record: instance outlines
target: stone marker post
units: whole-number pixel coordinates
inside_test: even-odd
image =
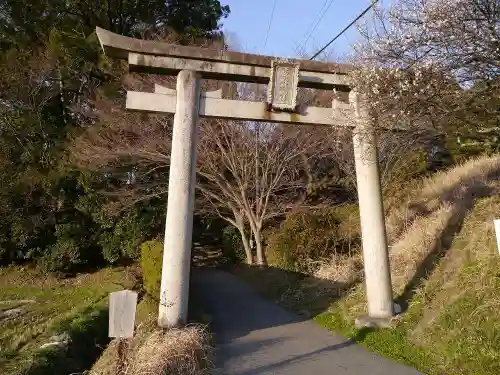
[[[196,142],[198,134],[198,116],[200,96],[200,77],[198,72],[183,70],[177,75],[177,95],[174,119],[168,194],[168,199],[162,271],[158,325],[163,328],[180,326],[186,323],[187,317],[193,219],[195,185],[196,179]]]
[[[128,290],[124,290],[122,291],[110,293],[109,300],[109,337],[118,339],[117,348],[117,354],[118,360],[115,365],[117,375],[124,375],[126,367],[126,350],[130,340],[134,334],[134,328],[138,293]]]
[[[129,338],[133,337],[134,331],[135,318],[138,293],[128,290],[124,290],[122,291],[110,293],[109,300],[109,337],[116,338]]]
[[[389,318],[393,316],[393,305],[388,250],[382,197],[375,131],[369,117],[361,95],[353,90],[349,95],[349,100],[354,110],[356,126],[353,130],[353,140],[360,214],[366,288],[367,292],[369,318]]]

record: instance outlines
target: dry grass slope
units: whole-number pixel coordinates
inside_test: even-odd
[[[497,195],[500,190],[500,156],[474,159],[448,170],[436,174],[429,178],[410,184],[410,188],[398,198],[398,206],[391,202],[393,207],[387,216],[387,228],[390,245],[390,256],[392,279],[398,302],[407,305],[421,285],[450,248],[454,238],[460,231],[468,213],[480,199]],[[341,271],[345,273],[345,262],[343,263],[324,265],[317,273],[317,277],[328,277],[324,274],[337,272],[339,265]],[[358,290],[355,294],[355,300],[364,300],[363,290]],[[354,309],[351,305],[349,314],[354,320],[354,315],[360,312],[359,308]],[[359,276],[352,274],[353,278]]]
[[[460,231],[466,217],[479,199],[497,195],[500,190],[500,156],[477,158],[446,171],[438,173],[431,178],[425,179],[417,191],[418,195],[390,215],[388,219],[388,226],[392,241],[390,253],[393,282],[397,293],[406,303],[411,298],[413,290],[419,287],[420,283],[431,273],[441,257],[450,249],[453,239]],[[398,224],[405,229],[398,235]],[[402,221],[402,212],[406,213]]]
[[[444,371],[460,371],[465,374],[500,374],[500,318],[497,313],[500,306],[500,258],[497,252],[493,221],[500,211],[500,197],[491,197],[480,201],[464,221],[463,228],[454,240],[449,251],[415,297],[412,303],[409,319],[413,320],[410,338],[414,343],[431,349],[435,360]]]
[[[138,307],[137,318],[140,322],[132,339],[124,341],[121,349],[117,339],[113,340],[88,375],[200,375],[209,374],[212,367],[212,348],[210,344],[211,339],[206,327],[202,325],[189,325],[181,329],[159,330],[156,325],[156,316],[157,304],[147,299],[141,302]]]
[[[406,196],[408,200],[390,212],[387,222],[391,245],[390,257],[395,296],[408,310],[396,330],[403,339],[397,344],[420,347],[432,364],[429,368],[420,364],[428,373],[444,375],[452,374],[491,375],[500,373],[500,318],[497,311],[500,306],[500,259],[496,247],[493,220],[499,217],[500,207],[500,155],[472,160],[414,184]],[[332,309],[350,325],[355,318],[366,311],[364,289],[361,284],[345,299],[335,305]],[[394,343],[390,334],[379,332],[369,337],[369,346],[380,351]],[[412,363],[411,358],[402,358],[395,355],[398,359]]]

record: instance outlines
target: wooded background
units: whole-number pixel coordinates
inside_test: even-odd
[[[137,260],[141,243],[162,237],[166,209],[172,117],[125,112],[124,97],[127,89],[151,91],[155,83],[175,87],[175,77],[129,74],[125,63],[104,58],[94,32],[96,25],[127,36],[227,50],[220,26],[231,10],[215,0],[181,1],[23,1],[1,0],[0,9],[0,259],[3,265],[14,262],[35,262],[49,271],[70,272],[89,267]],[[500,49],[498,35],[499,4],[495,1],[435,1],[431,7],[418,0],[403,0],[389,13],[380,9],[361,31],[362,39],[348,62],[354,63],[353,82],[368,98],[373,121],[378,126],[382,180],[385,194],[399,191],[409,179],[423,176],[474,155],[498,151]],[[352,246],[358,246],[359,229],[344,233],[340,228],[346,213],[356,213],[356,190],[351,136],[346,130],[226,121],[203,120],[200,125],[195,241],[203,234],[222,244],[236,260],[259,264],[286,259],[286,266],[304,272],[312,260],[352,251]],[[224,88],[224,96],[249,100],[264,100],[264,86],[205,81],[205,89]],[[329,108],[333,93],[301,90],[299,101]],[[383,131],[404,124],[407,132]]]

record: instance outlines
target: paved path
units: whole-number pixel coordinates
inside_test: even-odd
[[[297,316],[262,298],[249,286],[230,274],[212,269],[194,269],[192,278],[193,295],[197,303],[203,303],[203,307],[212,317],[212,327],[217,343],[216,374],[256,375],[261,374],[312,375],[423,375],[418,371],[398,364],[370,352],[353,342],[332,334],[311,321],[306,321]]]

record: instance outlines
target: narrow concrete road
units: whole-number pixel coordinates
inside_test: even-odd
[[[306,321],[259,296],[251,287],[230,274],[213,269],[194,269],[192,276],[192,294],[197,303],[202,303],[205,311],[212,316],[212,330],[215,335],[217,345],[215,374],[255,375],[260,374],[314,375],[423,375],[416,370],[403,366],[372,353],[353,342],[332,334],[311,321]]]

